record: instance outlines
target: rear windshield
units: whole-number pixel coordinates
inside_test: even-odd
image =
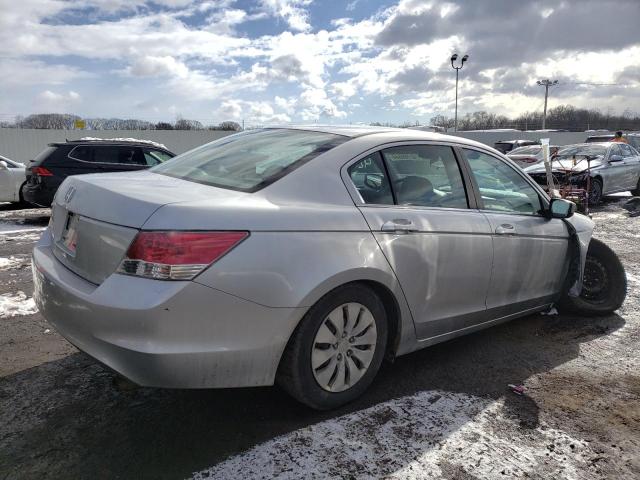
[[[284,129],[259,129],[228,136],[185,153],[151,169],[153,172],[187,180],[219,187],[248,192],[254,192],[268,185],[313,158],[348,140],[348,137],[320,132]]]
[[[46,148],[32,160],[32,164],[39,164],[46,159],[54,152],[56,151],[58,147],[56,146],[49,146]]]

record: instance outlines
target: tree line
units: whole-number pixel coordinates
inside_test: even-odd
[[[31,114],[25,117],[20,116],[16,117],[14,122],[0,122],[0,127],[9,128],[52,129],[75,129],[77,121],[84,121],[85,129],[92,130],[214,130],[237,131],[242,130],[241,124],[233,121],[225,121],[218,124],[205,126],[199,121],[178,117],[174,123],[166,122],[155,123],[143,120],[135,119],[105,118],[82,118],[78,115],[53,113]]]
[[[621,130],[627,131],[640,130],[640,115],[627,109],[620,115],[614,115],[610,108],[605,112],[595,109],[576,108],[570,105],[561,105],[550,109],[547,113],[546,128],[573,131],[580,131],[600,129],[605,129],[610,131]],[[484,111],[472,112],[458,118],[458,130],[483,130],[505,128],[512,128],[520,130],[534,130],[541,129],[543,116],[542,112],[526,112],[516,117],[510,117]],[[430,119],[430,125],[444,127],[449,129],[454,127],[454,119],[444,115],[438,115]]]

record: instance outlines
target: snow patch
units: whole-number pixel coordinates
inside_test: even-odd
[[[30,259],[29,255],[21,254],[23,255],[13,255],[9,257],[0,257],[0,271],[13,270],[30,264]]]
[[[277,478],[283,479],[304,478],[385,478],[406,479],[451,478],[462,472],[478,478],[528,478],[542,472],[549,478],[581,478],[595,454],[587,442],[573,438],[566,433],[540,425],[534,429],[523,428],[505,413],[504,402],[458,393],[431,391],[392,400],[367,409],[310,426],[271,440],[195,475],[196,480],[214,479]]]
[[[167,150],[167,148],[164,144],[149,140],[144,139],[126,138],[106,138],[88,137],[84,137],[79,140],[84,141],[106,141],[106,142],[110,141],[119,142],[133,142],[147,144],[160,148]]]
[[[4,294],[0,295],[0,318],[5,318],[24,315],[31,315],[37,313],[38,310],[33,299],[34,298],[27,297],[24,292],[20,291],[14,294]]]

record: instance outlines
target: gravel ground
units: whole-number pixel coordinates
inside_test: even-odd
[[[627,302],[617,315],[595,319],[534,315],[417,352],[384,366],[372,388],[362,399],[338,411],[318,413],[302,407],[276,388],[198,391],[163,390],[136,388],[74,348],[52,330],[33,307],[29,252],[48,219],[46,210],[0,210],[0,479],[57,478],[295,478],[541,478],[612,479],[640,478],[640,385],[638,348],[640,337],[640,218],[628,218],[617,199],[612,199],[595,213],[596,235],[615,249],[626,267],[629,283]],[[506,386],[512,382],[527,387],[524,396],[513,395]]]

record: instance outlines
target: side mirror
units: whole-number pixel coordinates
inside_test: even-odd
[[[0,160],[0,170],[6,170],[8,169],[8,165],[4,160]]]
[[[576,209],[576,203],[560,198],[553,198],[550,203],[549,209],[549,213],[551,218],[569,218],[575,213]]]
[[[623,161],[623,157],[620,155],[611,155],[609,159],[609,162],[614,163]]]

